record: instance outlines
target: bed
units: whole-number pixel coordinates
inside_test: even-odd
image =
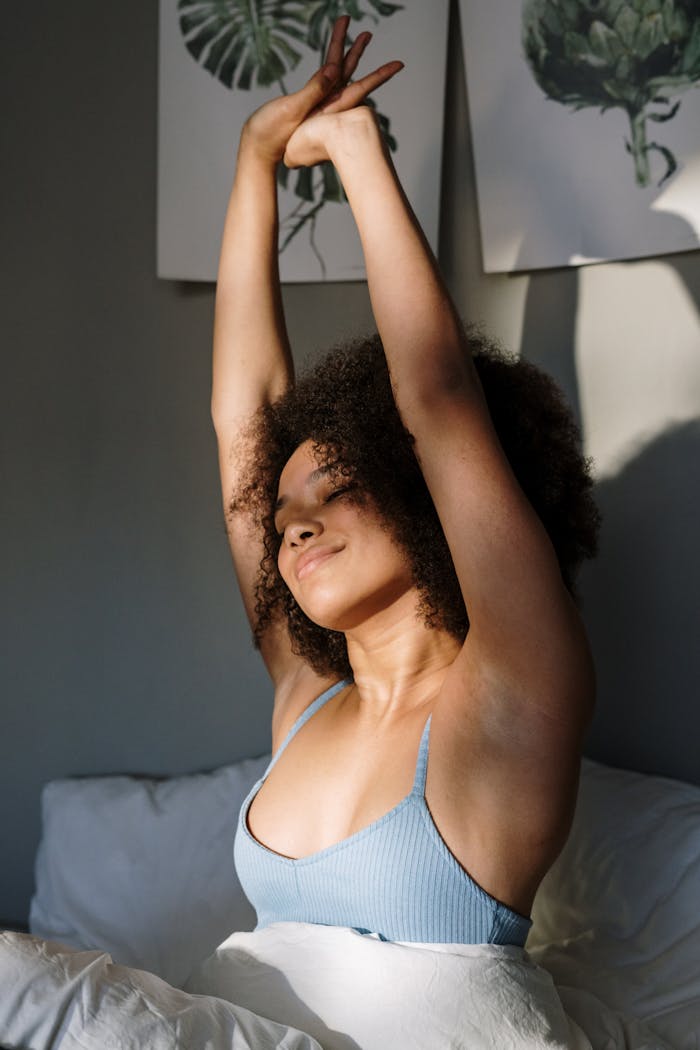
[[[195,1046],[341,1050],[384,1048],[570,1047],[580,1050],[696,1050],[700,1045],[700,787],[667,778],[621,770],[585,759],[571,839],[537,893],[527,951],[471,948],[460,952],[389,945],[351,931],[283,924],[252,934],[255,918],[232,869],[232,843],[238,806],[269,760],[264,755],[203,774],[158,780],[121,776],[63,779],[46,784],[42,800],[43,833],[36,866],[37,885],[30,916],[31,937],[8,932],[0,936],[0,1042],[3,1047],[59,1048]]]

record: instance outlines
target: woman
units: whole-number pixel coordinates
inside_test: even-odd
[[[395,61],[350,84],[371,34],[362,33],[345,54],[347,17],[336,22],[325,65],[298,93],[272,101],[254,113],[244,128],[223,239],[215,317],[212,413],[218,440],[223,497],[233,558],[246,610],[274,686],[273,763],[244,804],[236,842],[236,867],[262,925],[287,920],[345,926],[401,942],[525,944],[534,892],[567,837],[575,799],[582,738],[593,704],[594,678],[586,637],[551,538],[517,480],[496,433],[479,377],[494,376],[494,392],[510,367],[482,349],[478,374],[471,348],[431,254],[397,180],[365,95],[400,71]],[[294,387],[277,270],[276,164],[283,159],[291,168],[331,160],[340,174],[362,241],[372,304],[380,340],[337,359],[299,389]],[[575,472],[567,515],[578,519],[558,546],[565,570],[594,547],[595,517],[584,463],[572,450],[571,426],[556,405],[552,412]],[[340,417],[357,416],[366,394],[342,416],[357,378],[375,392],[363,413],[371,435],[384,425],[397,451],[396,464],[370,440],[357,447],[330,429],[313,390],[328,400],[329,376],[338,373]],[[528,386],[553,403],[551,390],[524,367]],[[382,382],[396,404],[378,412]],[[447,561],[453,586],[431,570]],[[419,536],[411,536],[411,497]],[[561,463],[549,472],[561,480]]]

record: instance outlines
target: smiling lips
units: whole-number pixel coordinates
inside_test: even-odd
[[[308,575],[323,562],[338,552],[341,548],[337,547],[323,546],[313,546],[302,553],[297,560],[295,575],[299,581]]]

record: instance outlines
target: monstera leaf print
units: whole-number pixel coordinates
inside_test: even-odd
[[[185,46],[195,60],[229,89],[248,90],[255,86],[264,88],[276,83],[284,94],[287,90],[283,78],[301,59],[300,44],[316,53],[319,66],[323,63],[333,25],[337,18],[346,13],[357,22],[369,17],[374,23],[402,9],[402,5],[380,0],[178,0],[179,23]],[[278,169],[278,181],[284,189],[291,187],[299,203],[280,223],[280,253],[304,229],[308,231],[310,244],[325,277],[325,263],[315,241],[316,225],[321,210],[328,203],[341,203],[347,200],[340,180],[333,166],[327,162],[313,169],[301,169],[293,174],[281,163]],[[397,150],[397,143],[391,133],[389,117],[379,112],[371,98],[365,102],[376,112],[380,128],[391,150]]]
[[[623,109],[630,121],[631,137],[626,146],[634,159],[636,183],[643,187],[650,183],[649,153],[658,152],[664,159],[667,167],[659,185],[672,175],[678,165],[673,154],[665,145],[647,140],[647,121],[662,123],[675,117],[681,102],[672,98],[700,81],[700,3],[696,0],[526,0],[523,7],[523,44],[526,58],[538,83],[548,97],[574,109],[591,107]]]
[[[315,178],[311,171],[303,169],[296,176],[294,191],[301,202],[281,223],[282,237],[279,251],[284,250],[291,241],[304,227],[308,228],[310,245],[318,259],[324,277],[326,268],[315,241],[316,222],[324,204],[328,202],[341,203],[347,200],[340,180],[333,166],[328,162],[321,165]],[[358,0],[307,0],[306,9],[308,24],[307,45],[317,52],[320,65],[323,61],[334,23],[339,16],[348,15],[355,21],[360,21],[369,16],[377,24],[380,16],[387,17],[402,9],[402,5],[387,2],[383,0],[366,0],[367,7]],[[389,148],[394,152],[398,148],[396,140],[391,134],[389,117],[379,111],[373,99],[369,98],[365,102],[375,111],[380,128]],[[280,164],[278,179],[281,185],[286,188],[289,182],[289,171]],[[348,36],[348,43],[352,43],[352,37]]]
[[[301,60],[301,53],[293,44],[306,42],[306,3],[302,0],[178,0],[180,28],[188,51],[208,71],[229,88],[250,89],[255,77],[255,86],[268,87],[278,81]]]
[[[325,53],[335,19],[343,15],[348,15],[355,21],[360,21],[369,14],[375,23],[379,21],[377,15],[386,17],[402,9],[402,5],[385,2],[385,0],[368,0],[370,11],[365,10],[359,0],[309,0],[306,4],[308,24],[308,45],[320,53]]]

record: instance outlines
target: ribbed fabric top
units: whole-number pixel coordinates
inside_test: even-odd
[[[432,818],[424,797],[429,745],[430,717],[422,734],[413,787],[410,794],[385,815],[336,844],[299,859],[288,858],[269,849],[255,839],[247,825],[248,810],[259,789],[290,741],[308,720],[348,682],[342,680],[318,697],[295,723],[261,779],[257,781],[241,807],[234,847],[235,866],[242,887],[257,912],[258,929],[282,920],[351,927],[363,933],[376,933],[384,940],[421,943],[502,944],[524,945],[531,922],[485,892],[465,871],[447,847]]]

